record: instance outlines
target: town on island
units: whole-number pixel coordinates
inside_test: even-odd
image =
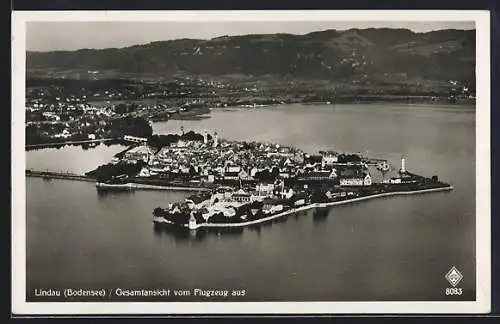
[[[153,221],[156,225],[196,230],[203,227],[212,228],[229,228],[242,227],[265,222],[312,208],[320,208],[380,197],[452,190],[452,186],[439,180],[437,175],[429,177],[415,174],[407,170],[405,156],[401,157],[400,167],[391,166],[387,160],[370,158],[360,153],[341,153],[332,150],[309,154],[295,147],[270,143],[236,141],[220,138],[217,133],[205,131],[201,134],[191,131],[187,132],[181,127],[181,134],[153,135],[146,137],[124,135],[122,141],[130,143],[125,150],[116,154],[110,162],[82,175],[64,174],[26,170],[26,176],[39,176],[49,180],[53,178],[63,178],[96,182],[97,191],[149,189],[194,191],[184,201],[166,202],[164,206],[152,207]]]

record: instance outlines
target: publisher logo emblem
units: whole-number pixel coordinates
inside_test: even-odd
[[[458,269],[454,266],[448,271],[448,272],[445,276],[445,277],[450,284],[454,287],[456,287],[458,284],[463,278],[463,276]]]

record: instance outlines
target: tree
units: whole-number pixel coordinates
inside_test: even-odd
[[[104,182],[121,175],[134,176],[140,171],[142,167],[140,163],[136,164],[127,164],[121,163],[119,164],[109,164],[101,165],[96,169],[86,173],[86,176],[97,179],[99,183],[100,182]]]
[[[44,142],[36,125],[30,124],[32,125],[27,125],[25,128],[25,140],[27,145],[38,144],[42,143]]]
[[[316,189],[318,190],[314,190],[311,195],[311,202],[313,203],[317,203],[324,202],[326,199],[325,191],[321,189]]]
[[[253,209],[261,209],[263,206],[263,202],[259,201],[254,201],[250,204],[250,208]]]
[[[181,137],[182,139],[192,141],[203,141],[204,139],[203,135],[196,133],[193,131],[188,131],[190,132],[184,133]]]
[[[112,121],[111,128],[111,136],[120,138],[126,135],[148,138],[152,135],[153,131],[151,126],[147,120],[141,117],[126,116],[126,117],[116,119]]]
[[[153,211],[153,215],[156,217],[161,217],[165,214],[164,210],[160,207],[156,207]]]
[[[227,219],[222,212],[220,212],[213,215],[209,218],[209,222],[212,223],[228,223]]]
[[[194,215],[195,219],[197,223],[204,223],[205,221],[205,220],[202,215],[201,212],[196,212]]]
[[[190,217],[190,213],[186,211],[182,210],[180,213],[170,214],[168,214],[167,219],[177,225],[182,226],[186,224],[188,224]]]
[[[134,102],[130,104],[129,107],[129,112],[133,112],[137,110],[139,106],[137,103]]]
[[[359,155],[355,154],[340,154],[338,157],[338,162],[342,163],[353,162],[359,162],[361,161],[361,157]]]
[[[128,108],[126,104],[122,103],[116,105],[114,109],[115,113],[120,114],[124,114],[128,113]]]
[[[266,169],[258,172],[257,171],[254,177],[260,181],[263,182],[270,182],[274,181],[275,177]]]

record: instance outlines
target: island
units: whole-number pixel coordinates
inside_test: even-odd
[[[136,139],[140,144],[128,148],[116,156],[113,163],[97,169],[90,173],[100,179],[96,185],[99,190],[125,190],[148,189],[185,190],[197,191],[182,201],[171,202],[166,206],[157,206],[153,211],[153,222],[158,225],[172,226],[194,230],[205,227],[214,228],[231,228],[248,226],[264,222],[312,208],[320,208],[381,197],[452,190],[452,186],[439,180],[437,175],[426,177],[407,171],[406,158],[402,156],[399,168],[390,165],[387,160],[370,158],[360,153],[340,153],[332,150],[309,154],[295,147],[270,143],[235,141],[219,138],[216,132],[200,134],[181,130],[181,134],[155,135],[148,139]]]

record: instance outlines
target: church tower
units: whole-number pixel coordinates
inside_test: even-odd
[[[197,224],[196,219],[193,214],[192,212],[189,220],[188,227],[191,231],[192,230],[197,228]]]
[[[217,147],[218,145],[218,136],[217,132],[214,132],[213,147]]]

